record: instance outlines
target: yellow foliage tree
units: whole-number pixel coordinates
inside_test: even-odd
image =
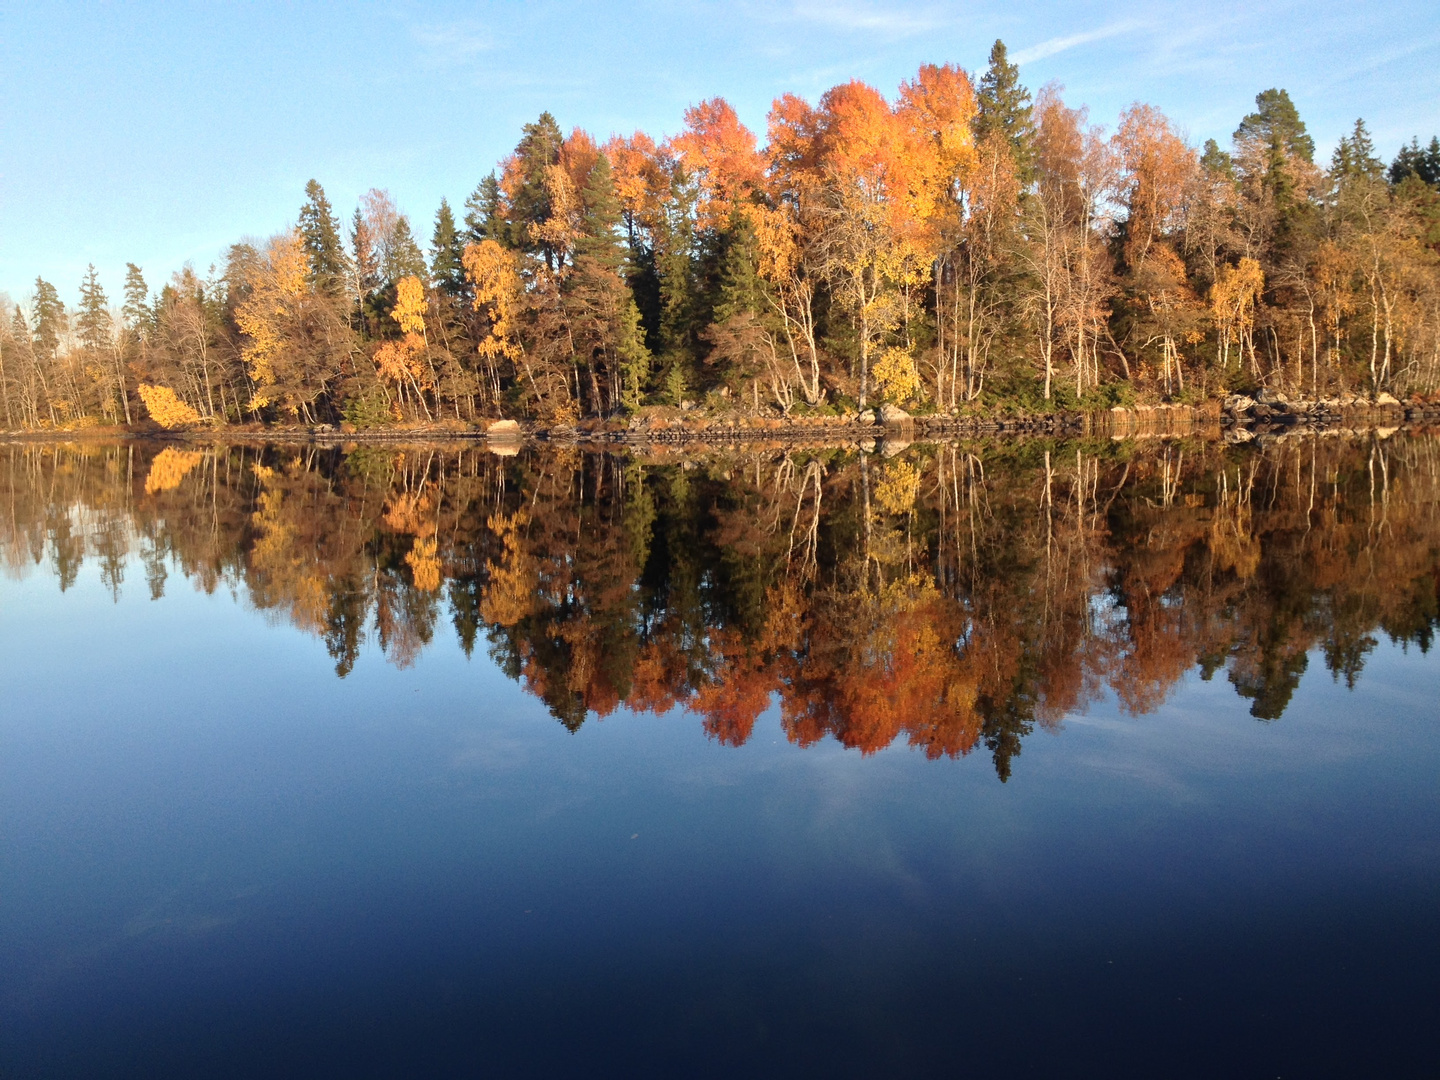
[[[137,389],[151,417],[155,422],[168,429],[174,429],[199,422],[200,416],[196,410],[178,397],[174,390],[166,386],[142,384]]]
[[[418,277],[411,275],[397,281],[397,300],[391,315],[405,334],[423,334],[425,330],[425,318],[428,308],[423,285]]]
[[[523,303],[523,287],[514,256],[494,240],[486,239],[477,244],[467,244],[462,256],[462,263],[467,278],[474,288],[473,309],[488,316],[489,328],[477,347],[477,352],[486,361],[487,375],[495,395],[499,397],[503,363],[522,364],[532,388],[538,395],[538,388],[519,339],[518,320]]]
[[[512,255],[494,240],[487,239],[478,244],[466,245],[462,260],[467,277],[474,287],[473,309],[487,313],[490,323],[489,331],[478,347],[479,354],[492,360],[520,358],[522,351],[516,336],[516,319],[520,305],[522,285]]]
[[[1264,274],[1259,262],[1246,256],[1234,267],[1226,266],[1221,269],[1212,288],[1211,299],[1212,312],[1219,331],[1219,359],[1222,366],[1228,365],[1231,344],[1238,346],[1241,361],[1248,350],[1254,372],[1258,373],[1258,363],[1254,354],[1253,335],[1256,305],[1264,286]]]
[[[885,399],[898,404],[919,397],[922,391],[922,385],[918,370],[910,353],[903,348],[891,347],[884,350],[873,365],[872,373],[881,396]]]
[[[287,326],[296,316],[306,289],[308,261],[299,232],[292,231],[272,239],[265,256],[247,276],[249,295],[236,308],[236,323],[249,340],[241,353],[255,387],[250,406],[258,411],[275,399],[275,387],[280,380],[277,363],[284,348]]]

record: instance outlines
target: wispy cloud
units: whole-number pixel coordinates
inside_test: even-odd
[[[818,24],[847,32],[879,33],[889,36],[906,36],[934,29],[941,21],[931,12],[902,10],[897,7],[879,7],[855,3],[813,3],[803,0],[792,7],[791,14],[797,20]]]
[[[410,35],[431,65],[442,67],[457,67],[466,65],[495,48],[495,38],[488,28],[473,20],[460,20],[452,23],[415,25],[410,27]]]
[[[1094,30],[1066,36],[1052,38],[1033,46],[1013,53],[1009,59],[1016,64],[1024,64],[1047,58],[1081,45],[1110,38],[1136,30],[1143,24],[1134,20],[1127,20]]]

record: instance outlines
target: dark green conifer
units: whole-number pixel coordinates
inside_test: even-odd
[[[1440,186],[1440,138],[1432,137],[1428,147],[1423,148],[1419,145],[1418,138],[1412,138],[1411,144],[1402,147],[1389,169],[1388,178],[1392,184],[1399,185],[1409,176],[1414,175],[1424,183],[1433,187]]]
[[[1232,156],[1228,152],[1222,151],[1214,138],[1205,141],[1200,161],[1203,170],[1213,175],[1222,176],[1233,178],[1234,169]]]
[[[65,308],[55,287],[38,276],[35,283],[35,296],[32,309],[35,321],[33,337],[34,352],[38,358],[46,363],[54,360],[65,325]]]
[[[426,280],[428,273],[424,256],[415,239],[407,216],[402,214],[397,221],[386,254],[384,273],[388,282],[393,283],[407,276],[414,276]]]
[[[1384,165],[1375,154],[1373,142],[1362,119],[1357,119],[1350,136],[1341,138],[1332,156],[1330,174],[1336,182],[1358,179],[1378,180],[1384,175]]]
[[[316,180],[312,179],[305,185],[306,201],[300,210],[298,226],[308,258],[311,284],[319,291],[338,294],[343,290],[347,266],[338,222],[321,186]]]
[[[454,216],[447,200],[442,198],[436,217],[431,246],[431,277],[437,286],[451,296],[460,296],[464,288],[463,256],[464,240],[457,228]]]
[[[1268,149],[1273,156],[1291,156],[1313,164],[1314,140],[1309,134],[1286,90],[1271,88],[1256,95],[1256,111],[1243,118],[1233,137],[1237,143],[1255,139]]]
[[[478,243],[486,238],[502,242],[503,223],[501,219],[501,193],[497,178],[493,172],[480,181],[475,190],[465,201],[465,238],[468,243]]]
[[[124,299],[122,314],[127,332],[139,339],[147,337],[153,326],[153,312],[149,305],[149,292],[141,269],[135,263],[127,263],[124,287]]]
[[[1030,91],[1020,84],[1018,65],[1009,62],[1006,47],[1002,41],[997,39],[989,55],[989,65],[981,80],[976,98],[977,110],[971,127],[977,140],[993,132],[1004,135],[1010,143],[1023,181],[1031,180],[1034,164],[1034,127]]]
[[[111,343],[112,323],[108,307],[108,299],[100,283],[94,265],[90,264],[80,286],[80,299],[76,314],[75,326],[82,347],[93,354],[98,354]]]

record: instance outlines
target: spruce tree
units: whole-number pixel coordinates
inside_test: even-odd
[[[142,340],[147,337],[153,326],[153,313],[148,302],[149,292],[140,267],[133,263],[127,263],[124,287],[124,300],[122,311],[126,330],[136,338]]]
[[[735,316],[745,314],[759,315],[764,309],[763,284],[758,272],[759,254],[758,239],[750,219],[736,209],[732,211],[727,228],[723,231],[713,321],[718,325]]]
[[[431,246],[431,277],[437,286],[451,296],[459,296],[464,290],[463,257],[464,241],[456,226],[455,218],[447,200],[442,198],[436,217]]]
[[[535,238],[534,229],[546,224],[553,215],[547,172],[550,166],[557,164],[563,139],[557,123],[551,113],[545,112],[534,123],[526,124],[514,154],[519,183],[510,200],[509,220],[504,223],[502,242],[511,248],[541,255],[551,270],[556,269],[556,254],[549,245]]]
[[[488,238],[502,243],[501,194],[497,178],[493,172],[480,181],[475,190],[465,201],[465,238],[467,243],[478,243]]]
[[[977,111],[972,122],[972,130],[977,141],[992,133],[1000,133],[1010,142],[1022,179],[1027,181],[1032,177],[1034,164],[1034,127],[1030,92],[1019,82],[1018,65],[1009,62],[1006,45],[997,39],[990,53],[988,67],[982,78],[976,98]]]
[[[38,276],[35,283],[35,296],[32,308],[35,321],[33,340],[35,355],[43,362],[54,361],[65,325],[65,308],[55,287]]]
[[[342,291],[347,268],[339,224],[320,184],[312,178],[305,186],[306,200],[300,211],[298,227],[308,259],[311,284],[319,291],[336,294]]]
[[[1392,184],[1399,185],[1409,176],[1414,175],[1424,183],[1433,187],[1440,186],[1440,138],[1432,137],[1428,147],[1421,149],[1417,138],[1413,138],[1409,146],[1403,146],[1389,168],[1388,177]]]
[[[428,274],[424,256],[415,239],[407,216],[402,214],[397,220],[386,255],[384,274],[388,283],[394,283],[405,277],[412,276],[425,280]]]
[[[1384,165],[1375,154],[1373,142],[1362,119],[1357,119],[1350,136],[1341,138],[1332,156],[1330,172],[1333,179],[1338,182],[1345,180],[1362,179],[1378,180],[1384,173]]]
[[[628,410],[639,407],[651,367],[651,355],[645,343],[639,310],[622,277],[628,254],[618,230],[621,213],[609,161],[602,152],[591,169],[581,194],[583,212],[581,236],[576,239],[574,253],[577,271],[570,280],[569,289],[593,297],[610,296],[614,301],[599,306],[613,309],[615,313],[606,333],[621,373],[620,405]]]
[[[100,283],[94,265],[90,264],[80,286],[80,300],[77,309],[75,324],[81,346],[92,354],[100,354],[110,342],[113,327],[108,307],[108,299]]]
[[[353,216],[350,235],[353,264],[353,285],[357,300],[363,304],[364,299],[380,286],[380,269],[376,241],[361,209],[357,207]]]
[[[576,242],[576,255],[593,258],[612,272],[620,273],[628,254],[619,236],[618,227],[621,215],[619,201],[614,192],[612,171],[606,155],[601,154],[592,168],[582,195],[583,213],[583,234]]]

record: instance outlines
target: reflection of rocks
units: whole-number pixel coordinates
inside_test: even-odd
[[[911,445],[911,440],[903,437],[887,435],[881,444],[881,455],[889,459],[899,454]]]

